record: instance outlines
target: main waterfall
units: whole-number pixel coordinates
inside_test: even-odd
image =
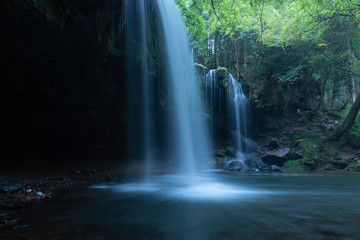
[[[155,159],[161,159],[158,149],[166,148],[167,154],[172,160],[174,166],[180,173],[193,174],[196,168],[196,163],[207,160],[210,155],[208,134],[204,118],[205,114],[201,102],[199,89],[195,74],[190,47],[182,20],[175,2],[171,0],[127,0],[127,15],[126,19],[127,37],[129,44],[134,43],[135,47],[127,51],[128,56],[135,58],[133,54],[137,51],[141,58],[141,67],[135,70],[131,68],[128,72],[128,92],[132,93],[137,92],[142,94],[135,97],[129,93],[129,109],[131,113],[129,119],[130,128],[138,128],[137,124],[141,125],[142,131],[134,131],[128,135],[133,139],[130,144],[133,152],[142,152],[141,157],[145,162],[145,171],[149,176]],[[161,72],[155,77],[151,74],[156,70],[151,68],[153,45],[165,46],[160,50],[164,51]],[[156,30],[160,36],[158,42],[154,42],[152,28],[155,24],[160,30]],[[160,18],[156,20],[154,12],[159,14]],[[158,25],[154,22],[159,21]]]

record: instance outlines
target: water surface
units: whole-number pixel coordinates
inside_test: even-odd
[[[168,175],[152,177],[149,183],[106,184],[74,189],[57,194],[54,199],[38,201],[25,210],[23,222],[29,224],[28,228],[2,234],[9,239],[14,236],[27,236],[23,239],[359,239],[360,233],[360,174],[329,174],[283,175],[260,174],[244,175],[236,173],[210,172],[203,172],[194,177],[186,177],[175,175]]]

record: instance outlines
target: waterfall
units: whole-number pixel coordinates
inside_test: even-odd
[[[249,152],[247,141],[249,136],[248,130],[249,106],[248,100],[244,93],[242,85],[229,73],[222,70],[210,70],[205,77],[205,96],[206,104],[210,112],[211,120],[212,138],[217,139],[217,145],[224,145],[225,140],[231,139],[236,149],[236,157],[241,160],[245,154]]]
[[[159,153],[161,149],[166,148],[167,154],[171,156],[172,161],[179,172],[190,174],[195,172],[197,163],[207,160],[209,156],[209,142],[206,124],[204,118],[204,112],[199,94],[199,88],[194,69],[190,45],[178,8],[173,0],[127,0],[126,15],[126,32],[128,69],[127,74],[129,145],[130,152],[135,153],[136,158],[140,158],[144,161],[146,175],[149,176],[154,165],[154,161],[162,158]],[[158,51],[163,51],[160,69],[152,69],[154,60],[153,56],[154,52],[153,46],[165,46]],[[154,39],[154,26],[156,26],[156,32],[160,37]],[[154,25],[154,21],[160,23]],[[154,76],[156,70],[158,74]]]
[[[175,109],[175,121],[172,134],[173,138],[173,144],[176,149],[179,166],[182,172],[190,173],[195,170],[195,162],[206,158],[209,150],[205,124],[203,120],[203,110],[199,96],[199,90],[193,66],[190,44],[186,34],[184,25],[177,7],[173,0],[157,0],[162,24],[164,32],[168,60],[169,80],[171,82],[174,99]]]

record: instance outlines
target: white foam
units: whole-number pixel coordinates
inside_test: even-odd
[[[151,193],[159,197],[179,199],[194,200],[210,200],[215,201],[237,199],[247,199],[253,196],[259,195],[270,194],[266,191],[257,189],[253,189],[235,184],[219,182],[207,177],[199,176],[165,175],[167,176],[154,177],[153,176],[149,182],[144,182],[103,186],[95,186],[94,188],[112,189],[115,191],[122,193]]]

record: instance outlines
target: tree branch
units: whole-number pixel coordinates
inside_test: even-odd
[[[215,14],[217,18],[220,22],[221,24],[221,21],[218,15],[217,14],[214,4],[214,2],[215,1],[211,0],[211,4]]]

